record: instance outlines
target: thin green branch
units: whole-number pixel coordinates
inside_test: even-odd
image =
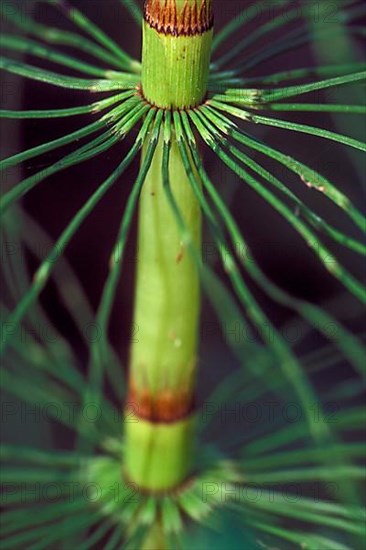
[[[59,8],[66,17],[87,34],[88,34],[98,42],[105,48],[111,52],[114,56],[120,60],[121,67],[123,67],[134,70],[140,68],[140,63],[134,60],[113,40],[103,31],[84,14],[74,7],[69,4],[67,0],[45,0],[45,1],[55,5]]]
[[[208,421],[202,424],[203,435],[209,442],[214,436],[221,448],[233,450],[233,447],[241,448],[242,454],[249,461],[262,452],[266,453],[266,449],[258,448],[257,443],[267,439],[270,432],[269,439],[279,447],[295,444],[304,448],[309,442],[309,434],[306,422],[302,417],[296,422],[297,430],[286,429],[280,430],[283,425],[279,414],[271,422],[260,422],[250,426],[250,429],[236,434],[224,433],[220,429],[220,423],[213,425],[214,414]],[[278,396],[282,396],[283,402],[288,404],[289,398],[288,387],[283,378],[278,377],[273,367],[266,372],[262,373],[262,377],[269,383],[270,389],[263,385],[262,380],[252,379],[245,367],[234,371],[218,387],[208,399],[207,402],[214,403],[217,412],[234,401],[241,403],[248,403],[258,400],[262,402],[271,402],[276,409],[281,406],[281,402],[273,402],[271,397],[274,393]],[[328,369],[336,367],[338,359],[344,360],[338,353],[323,357],[312,353],[302,356],[302,363],[309,375],[319,375]],[[358,378],[351,385],[349,389],[344,383],[340,384],[346,400],[348,395],[354,400],[357,395],[362,394],[363,387]],[[321,403],[339,403],[343,398],[339,390],[333,397],[331,392],[325,392],[321,397]],[[314,403],[311,407],[318,421],[327,421],[327,414],[319,411],[319,405]],[[333,350],[334,346],[327,345],[320,349],[326,351]],[[346,424],[346,430],[352,426],[353,417]],[[357,429],[361,428],[362,421],[355,427]],[[265,456],[271,456],[276,453],[272,451]]]
[[[74,152],[47,168],[25,179],[7,192],[0,200],[0,213],[2,214],[12,205],[32,189],[48,177],[65,169],[78,164],[90,158],[92,158],[113,146],[118,140],[117,136],[111,135],[111,131],[109,130],[91,142],[78,149]]]
[[[120,0],[121,4],[126,8],[133,17],[136,23],[141,27],[142,25],[143,16],[142,11],[135,1],[136,0]]]
[[[105,542],[104,550],[117,550],[122,547],[123,528],[122,527],[118,522],[113,531],[108,539],[109,540]]]
[[[85,344],[89,346],[89,336],[86,331],[87,327],[92,325],[94,321],[94,314],[86,294],[66,257],[62,256],[58,260],[57,268],[53,271],[53,276],[56,288],[64,306],[69,312]],[[36,220],[29,216],[25,210],[21,211],[21,238],[26,248],[40,261],[44,252],[51,249],[54,244],[52,240]]]
[[[264,500],[259,503],[254,503],[254,507],[266,510],[273,521],[273,515],[282,517],[288,519],[293,519],[309,523],[313,526],[318,525],[329,528],[338,529],[345,533],[350,533],[361,536],[364,530],[362,524],[353,520],[345,520],[343,519],[330,517],[325,514],[320,514],[315,511],[308,511],[303,509],[299,509],[296,504],[287,503],[274,506],[263,502]],[[331,546],[332,550],[335,546]],[[324,546],[319,547],[324,549]]]
[[[271,126],[287,130],[303,133],[333,141],[337,143],[343,144],[356,149],[366,152],[366,143],[362,142],[353,138],[329,131],[321,128],[290,122],[285,120],[268,118],[247,112],[245,114],[242,110],[243,117],[252,122],[269,126]],[[217,108],[225,111],[225,105],[223,104],[219,107],[219,102],[212,102]]]
[[[342,443],[338,444],[333,447],[319,448],[308,448],[297,450],[288,450],[271,454],[270,456],[265,456],[246,459],[245,454],[245,447],[243,451],[243,466],[250,471],[264,470],[271,469],[275,467],[302,466],[307,466],[313,463],[321,462],[332,453],[340,454],[349,458],[361,459],[364,455],[366,450],[366,445],[363,443],[351,443]]]
[[[280,83],[291,80],[298,81],[307,78],[313,78],[317,76],[342,77],[350,73],[353,74],[361,72],[365,69],[365,62],[355,62],[346,64],[309,67],[288,70],[263,76],[246,77],[246,78],[239,77],[235,71],[229,71],[211,72],[209,80],[209,90],[213,92],[219,92],[226,93],[227,89],[235,91],[242,89],[244,101],[248,98],[245,93],[246,89],[253,90],[252,84],[265,85],[271,85]],[[240,87],[245,85],[245,89]]]
[[[322,21],[314,25],[313,32],[308,32],[304,25],[289,32],[283,37],[276,41],[270,41],[270,44],[259,50],[258,54],[251,57],[250,61],[243,62],[236,66],[235,70],[235,74],[256,66],[259,62],[267,60],[279,54],[294,48],[305,44],[313,39],[326,36],[330,34],[334,35],[334,29],[329,29]],[[258,27],[251,33],[244,38],[228,52],[218,59],[214,66],[219,67],[231,61],[239,54],[254,42],[263,37],[267,37],[268,34],[285,26],[292,21],[301,20],[302,16],[306,20],[307,12],[310,18],[312,16],[313,5],[304,6],[300,13],[298,8],[283,13]],[[342,14],[343,23],[348,23],[365,12],[361,6]],[[354,32],[358,31],[363,33],[363,28],[354,26],[350,28],[350,32]],[[256,4],[248,10],[249,17],[253,17]]]
[[[230,62],[252,44],[262,37],[267,35],[271,32],[289,24],[291,22],[299,19],[299,12],[298,8],[296,8],[279,15],[258,27],[239,41],[237,45],[230,49],[227,53],[223,55],[215,62],[215,66],[220,67]]]
[[[88,536],[85,540],[78,544],[78,550],[91,550],[97,546],[101,544],[101,539],[105,538],[107,534],[111,528],[112,522],[111,518],[108,518],[102,522],[99,527],[95,529],[93,533]],[[104,543],[103,546],[105,548]]]
[[[323,550],[351,550],[350,547],[345,545],[337,540],[335,540],[326,536],[305,532],[300,532],[296,530],[290,530],[269,524],[270,523],[265,523],[254,520],[253,525],[257,527],[261,531],[268,533],[284,540],[288,541],[301,547],[316,548],[320,548]]]
[[[213,43],[212,50],[213,52],[226,40],[235,32],[247,24],[258,16],[258,11],[263,9],[263,2],[256,2],[251,6],[241,12],[238,16],[234,18],[219,31],[214,38]],[[284,7],[290,3],[290,0],[281,0],[274,5],[273,4],[273,8],[280,9]]]
[[[289,33],[288,37],[277,41],[268,46],[261,49],[257,54],[250,57],[250,60],[237,65],[235,73],[238,77],[239,74],[246,73],[260,64],[289,51],[293,52],[298,48],[318,39],[324,39],[328,37],[334,38],[333,36],[342,32],[342,30],[322,29],[314,33],[310,32],[295,32]],[[365,36],[365,29],[361,26],[351,26],[348,32],[353,35],[359,36],[363,39]]]
[[[29,291],[25,294],[8,320],[11,326],[17,327],[30,307],[43,289],[48,279],[55,264],[54,259],[58,255],[63,252],[70,240],[83,222],[109,189],[122,174],[133,159],[137,152],[137,146],[133,147],[125,158],[106,180],[102,183],[88,200],[83,205],[62,233],[52,250],[37,270],[34,276],[32,286]],[[3,353],[9,339],[5,337],[1,349]]]
[[[293,202],[298,211],[298,216],[302,215],[316,230],[325,234],[336,242],[362,255],[366,255],[366,247],[363,243],[349,237],[338,230],[326,222],[308,207],[285,185],[277,178],[248,156],[229,143],[225,143],[231,153],[262,177]],[[217,128],[222,132],[229,132],[236,127],[231,125],[229,120],[220,113],[207,104],[201,108],[202,111]]]
[[[0,118],[27,119],[59,118],[73,116],[83,114],[91,114],[99,112],[118,102],[132,97],[136,92],[132,90],[128,90],[121,93],[94,103],[72,108],[48,110],[28,110],[30,111],[23,110],[19,111],[5,110],[0,110]]]
[[[354,519],[347,520],[331,517],[324,513],[320,514],[316,511],[308,511],[298,507],[296,503],[292,503],[278,504],[274,507],[272,502],[265,502],[265,499],[260,499],[258,502],[254,503],[254,506],[268,511],[272,515],[295,519],[300,521],[309,523],[313,526],[316,525],[320,525],[324,527],[330,527],[341,530],[356,535],[362,535],[364,532],[364,526],[360,521],[356,522]]]
[[[239,288],[235,288],[238,293],[240,298],[246,306],[247,312],[254,322],[266,326],[270,326],[273,337],[268,338],[264,338],[269,346],[271,347],[278,358],[285,375],[293,386],[298,397],[304,405],[307,424],[312,435],[319,444],[320,439],[330,441],[332,436],[328,429],[320,429],[312,414],[307,414],[310,403],[314,403],[315,399],[312,388],[304,376],[303,370],[287,346],[281,335],[276,331],[260,308],[257,308],[255,301],[248,292],[243,281],[241,279]],[[204,211],[208,214],[210,221],[213,221],[213,216],[207,208],[207,204],[198,189],[197,196]],[[235,262],[231,254],[226,249],[226,256],[230,258],[230,262],[226,261],[225,269],[229,272],[236,269]],[[202,132],[203,128],[196,120],[195,126],[203,138],[207,132]],[[220,237],[220,232],[218,231],[218,237],[216,241],[219,247],[225,244]],[[195,189],[198,187],[194,185],[194,175],[190,169],[190,180]],[[337,464],[338,469],[343,469],[346,467],[341,460]],[[192,120],[196,117],[196,113],[192,110],[189,114]],[[178,125],[176,132],[179,140],[180,130]],[[191,142],[196,143],[192,133]],[[325,461],[329,466],[329,458]],[[177,114],[174,120],[178,120]],[[183,119],[186,115],[182,113]],[[226,266],[229,264],[230,269]],[[249,297],[245,294],[248,293]]]
[[[260,77],[245,78],[244,81],[247,84],[257,83],[262,85],[267,84],[276,84],[291,80],[297,80],[307,78],[313,78],[316,76],[327,76],[331,77],[340,76],[350,73],[356,73],[365,69],[365,62],[354,62],[354,63],[320,66],[300,68],[283,71]]]
[[[96,322],[100,331],[99,339],[92,345],[88,376],[88,385],[84,398],[86,404],[93,395],[94,401],[96,396],[101,395],[104,371],[110,360],[108,351],[108,339],[107,332],[109,319],[121,270],[125,246],[137,201],[151,163],[155,151],[160,129],[163,112],[158,110],[150,138],[146,156],[130,195],[123,215],[117,240],[110,259],[110,272],[104,286],[96,317]],[[142,147],[156,112],[156,108],[151,107],[129,156],[132,159]],[[114,379],[113,384],[118,383],[118,379]]]
[[[7,158],[3,159],[0,163],[0,170],[4,170],[40,155],[81,139],[103,128],[107,125],[104,117],[96,121],[91,124],[55,140],[46,143],[32,148]],[[112,120],[118,119],[128,112],[129,108],[139,102],[139,98],[132,97],[108,113],[108,119]],[[118,101],[117,96],[114,96],[113,101]]]
[[[363,62],[357,62],[353,63],[350,63],[338,65],[325,65],[317,67],[304,67],[300,69],[291,69],[286,71],[282,71],[263,76],[254,76],[244,80],[246,84],[252,84],[257,83],[261,85],[266,84],[280,84],[289,80],[298,80],[306,78],[313,78],[317,76],[327,76],[329,77],[342,76],[349,73],[356,73],[365,70],[366,64]]]
[[[250,455],[254,457],[262,454],[273,453],[275,449],[294,444],[304,443],[308,437],[305,423],[297,423],[285,427],[275,432],[271,431],[263,437],[248,443],[245,448],[246,456]],[[364,407],[354,407],[353,409],[347,410],[342,410],[342,414],[337,416],[337,422],[333,424],[336,431],[341,432],[363,429],[366,419],[366,411]],[[327,416],[319,415],[319,421],[327,421]],[[313,414],[317,417],[317,404],[314,404]]]
[[[47,43],[70,47],[80,50],[97,59],[106,62],[108,66],[112,65],[120,69],[121,67],[121,61],[115,55],[82,36],[74,33],[62,30],[58,28],[40,24],[36,22],[25,13],[24,10],[20,11],[16,9],[13,5],[11,10],[3,10],[3,16],[10,21],[19,29]]]
[[[73,393],[64,391],[63,386],[49,382],[54,373],[50,373],[44,376],[39,376],[38,370],[33,370],[28,374],[29,363],[23,363],[15,372],[11,372],[13,365],[10,367],[6,365],[1,370],[0,385],[8,394],[13,395],[20,399],[22,402],[31,404],[40,410],[43,406],[48,407],[51,401],[54,408],[47,409],[47,417],[65,426],[69,429],[73,431],[77,430],[77,415],[74,407],[79,405],[81,399],[82,393]],[[102,440],[106,433],[113,435],[118,435],[118,428],[115,421],[116,415],[115,411],[105,399],[103,405],[104,414],[100,421],[100,427],[99,431],[84,430],[83,437],[92,439],[96,446],[100,446]],[[71,411],[69,405],[72,404]],[[71,365],[68,366],[73,369]]]
[[[366,302],[366,294],[365,289],[362,284],[349,274],[324,245],[319,240],[312,230],[301,221],[296,214],[281,201],[270,191],[264,187],[254,178],[225,153],[221,145],[212,136],[210,132],[212,125],[208,119],[200,111],[192,112],[190,114],[192,120],[206,142],[226,165],[270,204],[284,217],[303,238],[317,255],[326,269],[334,276],[340,280],[348,289],[352,293],[362,302]],[[217,133],[213,127],[213,136]]]
[[[233,76],[231,71],[225,71],[221,72],[210,72],[208,80],[208,90],[213,92],[224,91],[228,88],[237,87],[243,86],[245,84],[245,80],[241,77]]]
[[[97,315],[98,324],[102,330],[102,340],[107,341],[107,327],[120,274],[124,251],[128,233],[132,218],[140,191],[151,163],[151,159],[156,147],[156,140],[159,133],[162,115],[159,110],[149,141],[149,153],[144,164],[141,168],[127,203],[121,222],[119,233],[110,258],[110,272],[104,287]],[[151,123],[156,112],[155,108],[151,108],[145,120],[135,144],[139,150],[144,142]],[[99,347],[100,339],[95,347]]]
[[[46,47],[36,42],[23,37],[3,34],[0,38],[0,47],[7,50],[8,49],[24,53],[54,62],[54,63],[62,65],[89,75],[102,78],[106,78],[106,70],[90,64],[81,61],[76,58],[61,53],[48,47]]]
[[[28,527],[33,527],[54,519],[58,516],[61,517],[74,513],[85,507],[85,501],[83,504],[83,498],[79,496],[72,503],[65,500],[61,502],[53,503],[52,506],[45,506],[43,505],[35,506],[36,510],[31,513],[29,511],[32,507],[25,506],[19,510],[14,510],[8,511],[3,514],[2,521],[5,525],[2,528],[2,537],[7,536],[15,532],[20,531]],[[42,470],[35,470],[34,475],[31,469],[32,476],[31,481],[35,480],[33,476],[39,474],[39,483],[43,483],[52,482],[56,483],[64,480],[75,479],[68,474],[65,476],[56,470],[49,472],[43,480]],[[16,475],[18,473],[22,474],[18,469],[14,469],[13,480],[17,480]]]
[[[328,462],[328,466],[320,466],[316,467],[280,470],[262,473],[246,472],[246,476],[249,483],[269,483],[273,484],[301,482],[332,481],[335,479],[343,479],[361,481],[364,477],[364,467],[356,465],[348,465],[344,466],[334,463],[332,468]],[[329,454],[328,461],[329,463]]]
[[[362,231],[365,231],[365,217],[353,206],[348,197],[336,188],[330,181],[313,169],[271,147],[244,133],[238,129],[234,129],[227,132],[236,140],[249,148],[257,150],[263,154],[275,160],[300,177],[301,181],[310,188],[312,188],[322,193],[346,213]],[[243,114],[241,110],[228,106],[228,110],[222,107],[220,110],[238,117],[242,118]]]
[[[57,467],[66,469],[80,467],[80,461],[88,458],[72,451],[62,451],[58,449],[57,451],[51,451],[18,445],[6,444],[0,445],[0,457],[1,461],[6,462],[8,461],[12,463],[24,462],[28,464],[41,466],[49,468]]]
[[[305,377],[302,368],[282,337],[258,305],[241,276],[235,260],[228,247],[218,227],[214,222],[215,217],[204,197],[199,191],[196,178],[192,170],[187,175],[196,193],[202,207],[215,229],[215,240],[220,251],[224,248],[225,252],[223,259],[224,267],[229,276],[239,298],[245,309],[255,326],[261,327],[261,333],[266,343],[273,351],[276,355],[281,367],[289,381],[293,384],[298,396],[307,409],[308,403],[314,401],[314,395],[311,387]],[[312,416],[307,414],[310,429],[315,438],[318,439],[327,435],[327,430],[324,431],[314,424]],[[192,110],[189,115],[199,132],[201,128],[197,121],[196,114]],[[188,157],[182,145],[180,148],[182,156],[186,164]],[[193,146],[194,140],[192,133],[190,143],[192,146],[192,154],[194,154],[194,150]],[[182,131],[177,124],[176,129],[177,134]],[[208,180],[204,179],[203,182],[208,187]],[[271,331],[263,330],[264,327],[269,327]],[[197,162],[196,154],[194,157]],[[185,128],[188,128],[186,123]]]
[[[64,375],[64,381],[76,392],[81,386],[80,379],[71,372],[69,378],[64,370],[64,365],[73,363],[73,353],[72,348],[52,322],[40,304],[37,304],[33,311],[28,314],[22,329],[22,336],[26,337],[27,346],[23,345],[23,339],[15,338],[12,342],[12,353],[15,355],[18,362],[22,361],[32,363],[41,371],[47,372],[49,369],[49,365],[54,365],[57,373],[60,374],[60,380]],[[32,334],[38,334],[42,329],[47,331],[47,338],[43,339],[42,346]],[[29,277],[27,277],[26,283],[17,294],[15,304],[30,286]],[[10,314],[9,308],[2,304],[0,311],[4,319]],[[11,330],[11,327],[4,327],[4,330]]]
[[[72,511],[66,518],[61,517],[58,523],[54,524],[54,527],[51,531],[49,525],[43,526],[23,532],[17,534],[3,540],[4,546],[8,549],[15,549],[22,547],[26,547],[30,550],[40,550],[45,548],[54,546],[55,541],[60,540],[65,536],[69,536],[83,530],[83,528],[91,528],[100,518],[101,514],[100,510],[91,513],[89,509],[83,516],[80,512],[72,515]],[[83,500],[83,505],[85,510],[85,500]]]
[[[5,242],[11,242],[17,252],[16,254],[5,254],[3,259],[2,266],[4,294],[4,299],[9,292],[9,304],[16,303],[22,295],[29,288],[30,282],[30,278],[25,259],[25,248],[19,234],[20,220],[17,215],[18,211],[15,215],[5,218],[2,230],[2,236]],[[41,304],[37,304],[35,308],[29,314],[26,319],[27,329],[29,326],[29,332],[39,333],[40,327],[47,327],[47,338],[43,340],[43,348],[47,355],[47,359],[51,364],[58,365],[65,360],[71,362],[73,357],[71,347],[52,321],[46,313]],[[27,346],[19,346],[18,349],[23,355],[26,350],[30,353],[34,350],[34,357],[44,357],[40,349],[34,338],[27,334]],[[1,315],[8,315],[8,309],[5,304],[1,304]]]
[[[31,148],[4,159],[0,163],[0,170],[6,170],[23,162],[34,158],[38,156],[88,136],[105,127],[105,123],[101,120],[98,120],[90,124],[65,136]]]
[[[366,71],[358,72],[340,76],[311,83],[273,89],[250,89],[246,88],[242,89],[231,89],[225,90],[225,95],[230,103],[243,104],[249,106],[264,103],[271,103],[312,92],[326,89],[337,86],[359,82],[366,79]],[[222,96],[219,100],[223,101]]]
[[[170,112],[166,111],[166,116],[164,134],[165,132],[165,150],[163,156],[163,167],[162,165],[164,187],[178,226],[181,232],[182,238],[182,243],[186,246],[200,273],[203,287],[218,317],[226,327],[236,326],[240,326],[247,337],[234,342],[230,339],[229,344],[234,354],[242,364],[245,359],[246,368],[249,369],[254,376],[262,380],[262,384],[266,384],[266,379],[262,377],[263,371],[269,368],[269,357],[265,350],[257,344],[245,318],[241,313],[237,305],[225,287],[208,266],[202,263],[200,256],[193,243],[192,237],[189,233],[184,220],[179,210],[171,190],[169,182],[168,169],[168,150],[171,140],[171,131]],[[174,117],[178,118],[178,113],[174,111]]]
[[[364,351],[363,347],[353,335],[347,331],[331,316],[316,306],[293,297],[273,283],[262,271],[257,264],[233,217],[205,172],[195,145],[193,134],[190,132],[190,148],[196,167],[208,193],[225,223],[230,235],[232,244],[240,262],[254,280],[271,298],[285,306],[295,310],[313,326],[328,337],[329,326],[335,327],[338,335],[338,345],[360,373],[366,376],[366,368],[365,363],[362,359]],[[215,216],[211,211],[210,215],[213,220]],[[191,131],[186,123],[187,132]]]
[[[83,105],[83,106],[71,108],[50,110],[32,110],[26,111],[0,110],[0,118],[21,119],[35,119],[58,118],[67,117],[79,115],[84,114],[88,114],[92,113],[92,105]]]
[[[293,51],[297,48],[305,45],[311,41],[326,38],[328,35],[332,37],[338,33],[344,33],[342,28],[331,26],[322,20],[313,24],[310,32],[306,26],[306,19],[311,19],[313,7],[310,3],[309,6],[304,5],[301,15],[304,15],[304,25],[299,28],[292,30],[276,41],[272,41],[259,50],[257,54],[252,55],[250,59],[242,62],[237,65],[235,69],[235,73],[246,72],[261,63],[288,51]],[[346,12],[341,13],[341,17],[343,25],[349,24],[359,17],[364,15],[366,9],[363,5],[348,9]],[[288,23],[288,14],[290,14],[290,18],[296,20],[296,10],[288,12],[283,18],[281,22],[281,16],[280,16],[264,25],[263,28],[270,30],[273,28],[279,28]],[[349,34],[359,34],[365,37],[365,32],[364,27],[353,25],[348,28]],[[246,39],[243,40],[245,45]]]
[[[325,104],[308,104],[304,103],[300,104],[294,103],[287,103],[289,104],[281,103],[278,104],[274,103],[268,103],[259,108],[266,110],[292,112],[292,111],[313,112],[338,113],[357,114],[366,114],[366,105],[359,105]]]
[[[4,195],[0,200],[0,212],[3,213],[16,201],[23,196],[46,178],[53,174],[80,163],[99,154],[108,149],[112,146],[127,133],[136,122],[141,114],[145,113],[147,106],[137,103],[136,106],[129,112],[118,123],[119,115],[117,118],[116,128],[112,128],[89,143],[88,143],[49,167],[27,178],[18,184]],[[109,112],[108,117],[114,116]],[[109,117],[105,120],[109,121]]]
[[[91,512],[91,510],[86,509],[85,513],[78,516],[67,519],[65,518],[55,530],[48,529],[46,534],[43,536],[38,536],[34,543],[28,546],[28,550],[47,550],[61,545],[66,546],[72,541],[78,541],[78,545],[80,540],[90,531],[95,532],[103,517],[100,510]]]
[[[48,405],[51,399],[55,406],[47,414],[50,419],[55,412],[55,420],[73,430],[77,429],[75,406],[79,404],[85,391],[85,381],[79,372],[77,367],[72,360],[64,359],[62,361],[50,359],[40,345],[30,345],[31,337],[27,332],[28,345],[26,349],[14,337],[10,343],[10,365],[5,365],[1,372],[1,386],[10,394],[15,395],[23,401],[28,402],[40,408],[42,404]],[[98,425],[99,432],[113,433],[115,429],[115,411],[107,400],[103,398],[102,405],[104,413]],[[95,445],[100,445],[100,435],[95,435]],[[85,428],[82,432],[83,437],[91,437]],[[25,366],[27,374],[24,373]]]
[[[65,403],[74,403],[78,394],[66,390],[58,383],[50,382],[51,378],[49,374],[45,376],[40,375],[38,371],[32,370],[31,377],[24,364],[19,364],[16,370],[13,365],[9,366],[4,360],[1,370],[0,382],[1,388],[10,394],[17,397],[26,403],[30,403],[39,407],[52,401],[54,407],[58,409],[58,422],[74,430],[75,428],[75,421],[72,414],[66,414],[69,409],[65,407]],[[49,418],[52,418],[52,411],[50,411]],[[26,376],[23,372],[27,372]]]
[[[267,497],[272,496],[267,500],[276,506],[277,505],[296,505],[297,508],[309,511],[316,511],[320,514],[326,513],[330,516],[337,516],[346,519],[354,520],[358,522],[362,521],[365,516],[365,509],[359,506],[350,504],[344,505],[335,502],[312,498],[298,495],[295,503],[286,502],[281,492],[272,491],[270,492],[264,492],[263,496]],[[313,449],[305,449],[305,453],[311,453]],[[334,447],[335,453],[338,447]],[[328,452],[325,448],[322,452]]]
[[[52,361],[52,360],[36,342],[31,342],[31,337],[27,332],[27,339],[28,345],[26,349],[17,343],[16,337],[11,344],[12,350],[18,361],[28,362],[29,366],[33,366],[43,375],[48,376],[52,376],[72,391],[79,394],[83,393],[84,381],[78,371],[69,366],[65,360]]]
[[[127,73],[118,73],[120,80],[112,80],[104,79],[94,80],[78,78],[63,75],[42,69],[34,66],[19,62],[4,57],[0,57],[0,69],[5,70],[9,72],[20,76],[52,85],[69,89],[84,90],[101,93],[116,90],[130,89],[135,88],[140,79],[135,75]]]

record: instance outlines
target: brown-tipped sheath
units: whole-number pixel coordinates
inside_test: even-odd
[[[187,36],[201,34],[209,30],[213,27],[213,12],[211,0],[185,0],[180,2],[181,6],[176,5],[180,3],[175,0],[146,0],[144,7],[144,18],[152,28],[156,29],[159,33],[170,34],[177,36]]]
[[[161,389],[156,393],[152,393],[147,387],[145,390],[137,388],[131,379],[126,407],[136,416],[156,423],[161,422],[167,423],[174,422],[192,414],[194,406],[194,399],[192,395],[192,388],[187,386],[179,389]]]

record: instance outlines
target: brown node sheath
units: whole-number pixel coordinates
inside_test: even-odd
[[[211,29],[213,25],[213,17],[212,0],[185,0],[182,10],[178,10],[176,4],[176,0],[145,0],[144,9],[144,18],[151,27],[156,29],[159,33],[170,34],[176,36],[183,36],[201,34]]]
[[[163,422],[167,423],[176,421],[184,418],[192,413],[193,409],[194,401],[191,388],[182,386],[178,389],[161,389],[157,392],[153,393],[148,388],[144,389],[138,389],[131,379],[129,386],[128,398],[126,406],[136,416],[154,422]]]

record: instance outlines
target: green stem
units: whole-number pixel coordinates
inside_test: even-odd
[[[134,323],[136,336],[132,345],[130,371],[133,384],[132,391],[135,399],[145,391],[145,398],[150,400],[145,407],[141,402],[140,406],[151,410],[141,411],[144,415],[165,416],[168,421],[170,416],[169,411],[161,411],[161,407],[178,407],[176,400],[179,391],[182,409],[186,409],[186,399],[190,399],[192,389],[197,350],[197,330],[199,310],[199,282],[196,267],[187,253],[164,193],[161,170],[163,153],[163,142],[161,136],[140,196],[137,272]],[[186,176],[177,145],[173,143],[171,151],[169,167],[172,189],[194,238],[196,246],[200,247],[201,223],[200,209]],[[142,159],[146,156],[144,149]]]
[[[212,30],[205,33],[192,36],[175,36],[160,33],[145,22],[143,28],[143,36],[142,83],[144,96],[150,101],[163,108],[187,108],[195,106],[202,102],[207,90]]]
[[[170,423],[154,422],[139,418],[137,422],[126,422],[126,435],[128,443],[126,448],[125,463],[126,475],[128,479],[132,479],[141,489],[152,491],[163,491],[177,487],[188,477],[191,466],[194,437],[194,415]]]
[[[134,341],[131,346],[129,380],[129,393],[126,406],[129,419],[133,410],[135,422],[127,422],[125,428],[125,455],[124,470],[126,478],[148,491],[169,491],[183,483],[190,473],[192,456],[194,452],[194,421],[193,408],[198,339],[198,328],[200,309],[200,284],[197,266],[188,252],[187,245],[178,228],[164,189],[163,166],[170,179],[171,189],[196,248],[201,248],[201,211],[186,174],[175,136],[171,129],[171,109],[182,109],[200,104],[206,95],[212,36],[211,1],[191,0],[185,4],[181,0],[164,5],[153,0],[146,0],[144,21],[141,93],[149,103],[165,110],[165,124],[141,192],[139,207],[139,220],[134,320]],[[190,17],[182,17],[182,8],[193,11]],[[142,154],[142,163],[146,155],[147,139]],[[155,531],[149,538],[154,546]]]
[[[135,338],[131,351],[128,407],[132,407],[137,417],[137,423],[126,423],[126,445],[125,466],[127,478],[145,489],[155,491],[168,490],[181,484],[189,473],[191,456],[193,451],[193,418],[190,414],[193,402],[194,383],[197,358],[197,337],[200,306],[200,293],[198,272],[182,240],[164,192],[161,171],[163,156],[163,144],[161,136],[140,197],[137,275],[134,318]],[[201,215],[199,206],[187,180],[176,143],[173,143],[169,164],[169,171],[175,198],[194,237],[195,244],[199,249],[201,238]]]

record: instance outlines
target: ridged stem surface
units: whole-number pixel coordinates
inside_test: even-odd
[[[162,133],[140,196],[137,253],[137,267],[134,314],[135,340],[131,347],[129,371],[129,394],[126,406],[130,417],[132,408],[134,421],[125,425],[125,477],[147,491],[172,491],[184,482],[190,473],[192,456],[194,452],[194,394],[200,308],[200,286],[198,270],[182,237],[165,191],[162,171],[164,140]],[[207,0],[164,1],[148,0],[145,4],[145,15],[143,36],[142,79],[141,92],[147,101],[162,109],[185,109],[200,104],[206,96],[212,34],[211,2]],[[175,137],[172,131],[168,170],[172,194],[197,249],[201,249],[201,211],[183,165]],[[146,155],[146,145],[142,154],[142,163]]]

